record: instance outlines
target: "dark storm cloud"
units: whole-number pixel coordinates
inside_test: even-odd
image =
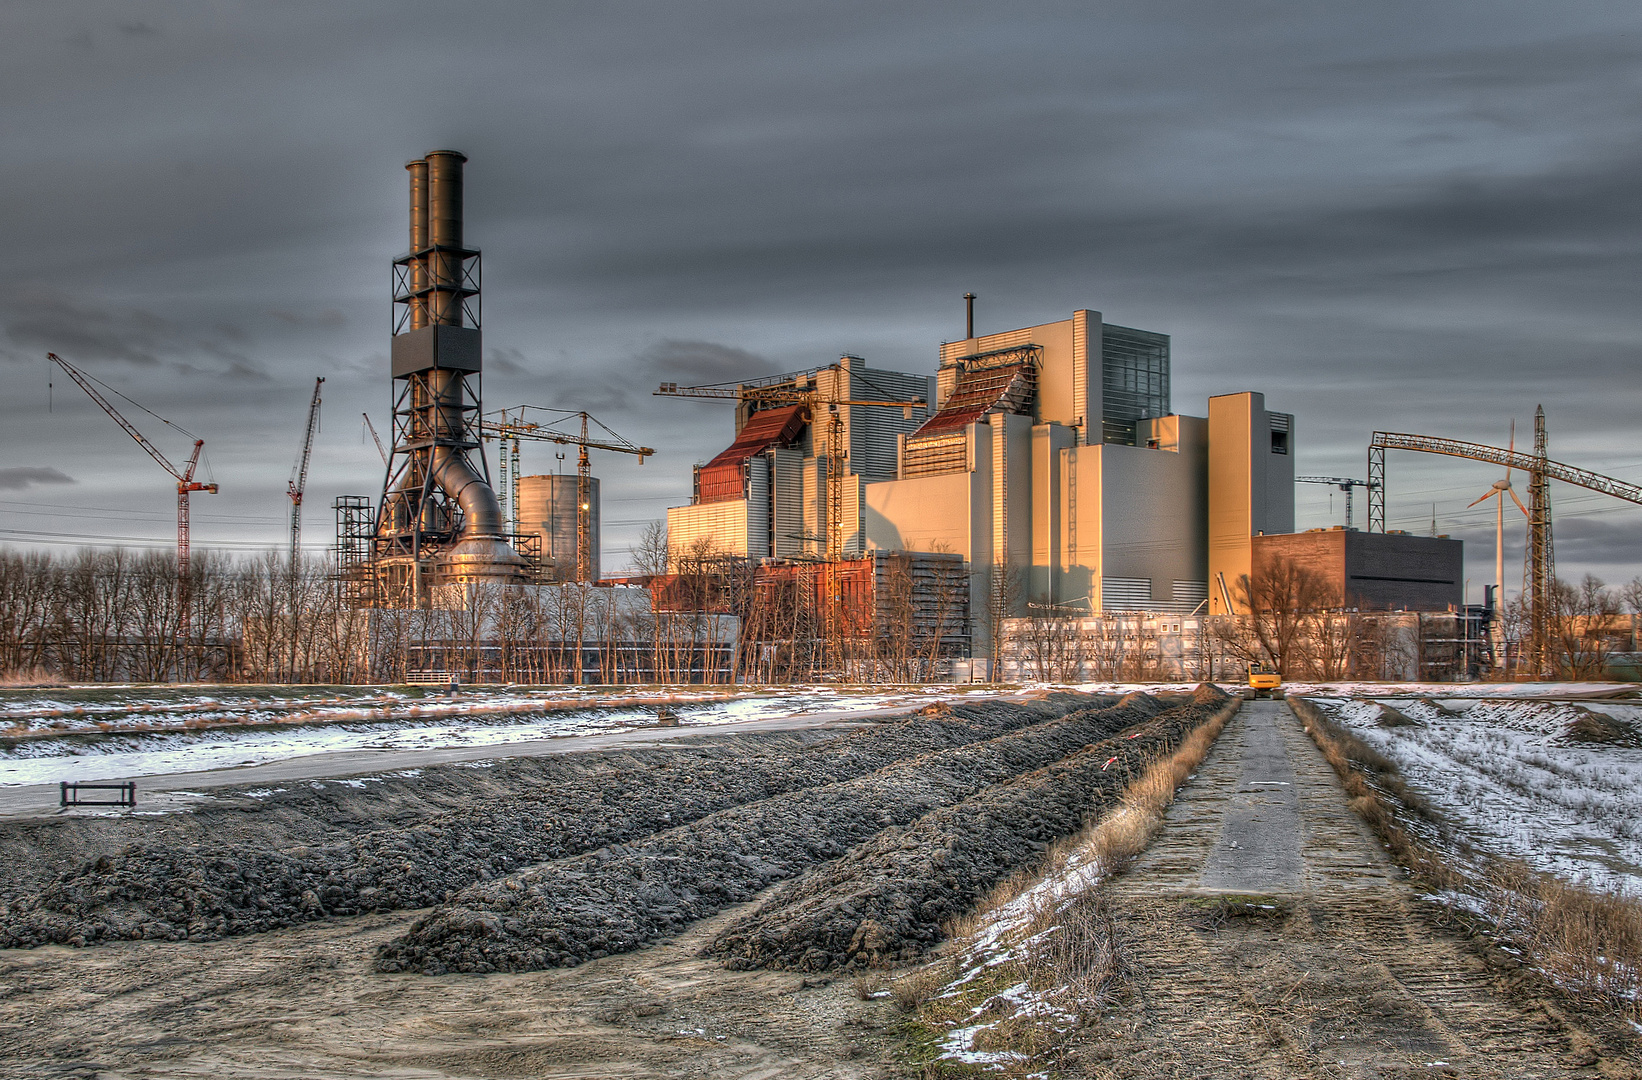
[[[695,5],[370,2],[230,6],[76,1],[0,8],[0,223],[16,257],[0,267],[0,354],[19,375],[52,348],[205,435],[229,504],[277,541],[284,481],[314,377],[325,375],[327,429],[315,449],[315,486],[369,494],[381,471],[356,418],[365,409],[387,430],[388,259],[406,246],[403,161],[438,145],[468,152],[468,240],[485,251],[486,404],[586,409],[659,454],[642,471],[616,458],[600,464],[613,520],[648,518],[688,496],[689,467],[730,441],[728,409],[651,398],[655,382],[712,383],[827,362],[846,350],[893,369],[931,371],[937,343],[961,332],[961,294],[975,290],[983,331],[1063,318],[1077,307],[1173,335],[1175,407],[1201,414],[1206,394],[1254,388],[1298,415],[1301,471],[1357,476],[1372,429],[1413,430],[1500,443],[1543,402],[1559,458],[1635,478],[1642,265],[1642,12],[1622,4],[1389,3],[1355,8],[1296,3]],[[1494,477],[1465,463],[1395,464],[1393,514],[1455,516]],[[75,476],[147,476],[141,455],[82,400],[63,414],[88,425],[64,451]],[[1624,512],[1558,524],[1568,566],[1627,558]],[[63,416],[41,417],[30,375],[0,407],[13,446],[64,446]]]
[[[125,309],[72,301],[61,295],[41,292],[25,293],[0,303],[0,322],[9,346],[2,351],[6,359],[32,362],[42,352],[59,352],[72,363],[121,362],[142,367],[168,366],[184,375],[207,371],[237,380],[266,380],[268,376],[259,363],[244,351],[250,339],[243,329],[223,322],[208,326],[189,326],[141,309]]]
[[[657,376],[668,381],[702,385],[750,379],[778,373],[771,361],[748,350],[707,341],[685,340],[664,340],[641,352],[636,359],[638,368],[647,376]]]
[[[0,468],[0,491],[10,491],[23,490],[36,485],[74,484],[75,480],[56,469],[47,467],[15,467],[11,468]]]

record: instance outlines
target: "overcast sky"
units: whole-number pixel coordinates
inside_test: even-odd
[[[406,160],[441,146],[466,152],[468,243],[484,249],[485,404],[584,408],[657,455],[645,466],[603,455],[605,567],[620,567],[643,524],[688,499],[690,467],[728,445],[733,424],[722,404],[650,398],[657,381],[707,381],[825,363],[848,351],[889,369],[933,372],[939,342],[963,335],[963,292],[975,291],[981,333],[1064,318],[1077,308],[1172,336],[1175,410],[1203,415],[1207,395],[1254,388],[1297,417],[1297,472],[1360,477],[1375,428],[1504,444],[1511,420],[1528,446],[1536,403],[1547,409],[1553,458],[1642,483],[1638,367],[1642,335],[1642,9],[1633,3],[829,3],[107,3],[11,1],[0,8],[0,234],[12,250],[0,266],[0,542],[174,541],[172,483],[61,374],[48,412],[46,350],[55,351],[204,439],[219,496],[195,496],[195,543],[243,548],[282,543],[288,480],[315,376],[328,378],[303,520],[312,547],[330,543],[336,494],[379,494],[382,469],[359,413],[387,428],[390,259],[406,246]],[[1466,508],[1500,473],[1483,464],[1392,454],[1389,525],[1464,537],[1474,600],[1493,572],[1493,512]],[[1624,581],[1642,570],[1642,515],[1612,499],[1554,485],[1558,571]],[[1300,485],[1299,528],[1342,521],[1339,493]],[[131,417],[177,459],[188,441],[138,412]],[[1507,583],[1521,584],[1521,514],[1509,520]],[[526,446],[526,471],[554,471],[552,447]]]

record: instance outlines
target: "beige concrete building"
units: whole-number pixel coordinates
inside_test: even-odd
[[[1112,611],[1203,612],[1209,605],[1215,573],[1233,582],[1249,563],[1253,534],[1293,528],[1293,417],[1266,410],[1261,394],[1243,393],[1210,399],[1207,418],[1174,414],[1170,397],[1170,345],[1168,336],[1105,323],[1100,312],[1084,310],[1063,321],[943,344],[935,378],[872,370],[856,357],[815,378],[848,379],[848,398],[883,400],[927,396],[928,410],[856,406],[848,410],[848,469],[843,511],[845,550],[955,552],[969,564],[973,648],[983,656],[998,617],[1023,615],[1035,604]],[[824,551],[826,457],[802,408],[752,409],[738,408],[736,444],[697,471],[693,505],[669,510],[669,547],[680,552],[708,536],[719,549],[754,556],[801,557]]]
[[[668,510],[669,549],[678,554],[703,543],[722,553],[756,557],[815,558],[824,554],[828,524],[827,433],[835,414],[841,423],[844,470],[841,553],[847,557],[867,551],[863,525],[863,494],[868,483],[896,478],[898,438],[922,426],[930,409],[843,404],[834,409],[818,404],[824,414],[817,423],[810,406],[790,403],[762,409],[743,399],[736,408],[736,439],[728,449],[694,471],[692,503]],[[934,378],[872,369],[859,357],[843,356],[836,366],[758,383],[758,391],[809,390],[822,402],[932,401],[935,388]]]

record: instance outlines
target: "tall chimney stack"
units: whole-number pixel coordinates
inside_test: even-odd
[[[390,605],[426,606],[434,585],[511,584],[524,580],[525,563],[510,545],[482,452],[479,375],[482,365],[482,339],[477,314],[479,252],[463,246],[463,153],[437,149],[406,165],[410,184],[410,251],[395,260],[395,310],[392,361],[394,452],[379,511],[375,543],[377,579]]]

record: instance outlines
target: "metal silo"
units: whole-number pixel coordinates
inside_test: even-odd
[[[577,579],[577,498],[578,478],[574,475],[521,476],[518,483],[519,498],[518,525],[519,532],[540,535],[543,567],[552,566],[546,577],[553,581],[572,581]],[[590,497],[587,511],[590,581],[600,577],[599,482],[597,478],[589,478]]]

